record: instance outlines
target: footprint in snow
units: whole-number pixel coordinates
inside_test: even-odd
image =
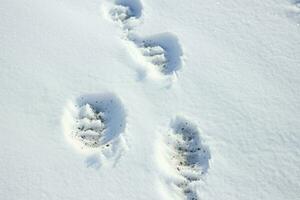
[[[200,134],[196,126],[184,118],[178,116],[171,124],[171,129],[170,133],[166,136],[165,141],[167,148],[166,157],[167,161],[173,170],[181,177],[182,177],[180,181],[175,183],[178,188],[180,189],[187,200],[198,200],[197,194],[192,185],[196,182],[201,180],[205,175],[209,168],[209,161],[211,157],[209,148],[204,144],[200,136]]]
[[[128,35],[128,40],[133,42],[138,54],[140,55],[141,59],[140,59],[144,64],[149,66],[150,70],[154,70],[164,75],[170,75],[174,73],[181,68],[182,64],[182,57],[183,55],[181,47],[176,36],[171,33],[162,33],[151,36],[147,37],[139,37],[133,34]]]
[[[69,141],[82,152],[102,152],[107,157],[113,157],[116,152],[120,152],[121,144],[123,142],[122,135],[124,132],[126,123],[125,119],[126,115],[121,101],[113,93],[101,93],[97,94],[88,94],[82,95],[72,101],[69,102],[65,111],[63,118],[64,131]]]
[[[137,0],[115,0],[113,4],[108,6],[107,10],[108,10],[109,15],[112,20],[120,25],[124,30],[125,31],[130,30],[139,24],[139,18],[141,17],[142,13],[142,7],[141,3]]]
[[[116,0],[111,4],[107,4],[105,11],[108,15],[110,19],[119,24],[123,29],[125,36],[125,40],[129,42],[129,47],[134,47],[130,49],[130,51],[136,61],[140,62],[147,70],[142,69],[141,77],[139,79],[143,78],[145,74],[149,75],[150,73],[152,77],[162,77],[168,75],[173,75],[176,71],[180,69],[182,65],[182,50],[180,45],[176,36],[171,33],[162,33],[147,37],[140,37],[132,33],[132,29],[140,23],[140,19],[142,15],[142,6],[139,0]],[[136,70],[140,72],[140,69]]]

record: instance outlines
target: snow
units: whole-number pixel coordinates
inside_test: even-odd
[[[186,179],[176,169],[179,160],[188,158],[167,142],[178,141],[189,148],[194,146],[173,135],[175,119],[183,119],[191,125],[192,133],[196,133],[195,145],[209,149],[209,154],[198,154],[196,173],[205,171],[197,180],[188,183],[191,193],[199,199],[230,199],[234,200],[271,199],[300,199],[300,122],[300,26],[298,1],[286,0],[203,1],[155,0],[120,0],[116,1],[96,0],[85,1],[81,0],[2,0],[0,10],[0,102],[2,106],[0,113],[1,143],[0,160],[0,199],[86,199],[90,200],[97,199],[183,199],[189,197],[177,184]],[[83,124],[96,130],[98,146],[94,147],[86,146],[69,136],[79,118],[86,116],[94,116],[103,111],[103,117],[94,117],[97,125]],[[117,18],[111,19],[110,9],[118,7],[114,14]],[[171,160],[169,155],[177,155],[180,159]],[[159,63],[151,56],[160,55]],[[84,110],[79,116],[78,106]],[[95,105],[98,100],[102,102],[100,106]],[[162,66],[169,66],[163,71]]]

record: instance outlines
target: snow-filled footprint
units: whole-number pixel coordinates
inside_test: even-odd
[[[63,116],[63,123],[65,135],[70,142],[82,152],[92,153],[101,152],[107,157],[112,157],[116,152],[121,151],[123,144],[125,144],[125,140],[122,136],[125,130],[126,121],[125,120],[126,115],[121,101],[113,93],[101,93],[99,94],[86,94],[72,100],[68,103]]]
[[[152,72],[152,74],[170,75],[180,69],[182,65],[182,57],[183,55],[181,46],[178,41],[177,37],[171,33],[162,33],[151,36],[142,38],[134,34],[128,34],[128,41],[132,44],[130,49],[132,54],[134,58],[138,59],[144,66],[147,66],[148,71]]]
[[[114,3],[108,3],[104,4],[104,13],[106,13],[106,16],[112,20],[120,25],[124,30],[125,31],[130,30],[134,27],[139,24],[139,18],[141,17],[142,13],[142,6],[139,0],[116,0],[112,2]]]
[[[165,152],[163,157],[164,161],[160,161],[162,166],[166,166],[166,165],[161,163],[167,163],[167,170],[169,175],[175,175],[174,181],[174,185],[180,190],[185,199],[190,200],[198,200],[197,193],[194,187],[195,183],[201,180],[207,172],[209,168],[209,161],[211,157],[209,148],[204,144],[200,136],[200,134],[196,126],[186,119],[181,117],[177,117],[172,121],[170,130],[168,134],[163,137],[163,144],[166,146],[161,150]]]
[[[76,120],[75,124],[75,128],[73,132],[73,136],[82,143],[86,146],[91,147],[98,147],[100,144],[100,140],[105,130],[105,123],[104,119],[105,117],[103,112],[94,108],[88,103],[86,103],[86,104],[79,107],[78,110],[78,117]]]

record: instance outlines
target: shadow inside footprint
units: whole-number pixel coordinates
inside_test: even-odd
[[[129,30],[133,28],[135,22],[134,21],[142,16],[142,7],[141,3],[137,0],[115,0],[114,4],[110,10],[109,12],[112,19],[113,20],[121,23],[123,27],[124,28]]]
[[[137,26],[140,22],[139,18],[141,17],[142,13],[142,6],[139,0],[115,0],[113,5],[111,7],[110,5],[109,14],[111,19],[116,22],[123,28],[125,32],[130,30]]]
[[[125,112],[120,100],[112,93],[103,93],[101,94],[88,94],[82,95],[76,99],[75,103],[75,107],[79,110],[78,115],[76,118],[77,124],[82,122],[89,125],[82,126],[81,123],[77,128],[81,133],[82,142],[88,146],[92,147],[96,147],[107,143],[116,137],[125,130]],[[90,140],[97,144],[93,146],[88,144]],[[92,138],[85,136],[87,135],[92,135]],[[99,120],[93,116],[98,116]],[[83,134],[84,138],[82,138]]]
[[[297,5],[300,6],[299,3],[300,5],[300,0],[291,0],[291,3],[296,5],[297,7]]]
[[[128,35],[128,39],[133,42],[134,42],[137,47],[147,62],[149,62],[156,66],[160,72],[166,75],[171,74],[176,71],[180,69],[182,65],[182,56],[183,54],[181,46],[179,43],[178,39],[174,34],[170,33],[162,33],[143,38],[133,34]]]
[[[209,161],[211,157],[210,151],[208,147],[204,144],[202,140],[199,132],[196,125],[195,125],[186,119],[182,117],[176,117],[171,123],[171,132],[166,140],[169,146],[169,151],[168,157],[171,164],[178,174],[183,178],[180,182],[176,183],[177,187],[180,188],[184,195],[187,200],[198,200],[196,189],[193,187],[197,180],[198,182],[206,174],[209,168]]]
[[[292,19],[294,19],[297,23],[299,26],[300,22],[300,0],[290,0],[291,5],[288,10],[287,15],[289,17]]]
[[[135,17],[137,18],[141,17],[142,13],[142,9],[143,9],[141,2],[138,0],[115,0],[115,4],[118,5],[129,8],[131,17]]]
[[[200,137],[199,132],[196,126],[184,118],[180,117],[176,117],[174,121],[170,124],[176,137],[174,145],[177,155],[180,159],[178,167],[182,169],[182,174],[187,180],[191,182],[195,180],[199,180],[198,177],[204,174],[207,173],[209,166],[209,161],[211,157],[210,152],[207,146],[202,143],[202,139]]]

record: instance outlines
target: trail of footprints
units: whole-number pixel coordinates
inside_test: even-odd
[[[126,114],[120,100],[113,93],[102,93],[98,94],[87,94],[79,97],[69,103],[64,113],[63,120],[64,130],[67,136],[74,145],[83,151],[100,151],[111,159],[118,153],[122,152],[122,135],[125,131],[126,119]],[[141,23],[140,19],[142,15],[142,4],[137,0],[115,0],[113,4],[107,4],[106,11],[110,19],[119,25],[122,29],[126,40],[133,44],[135,50],[143,60],[142,64],[146,66],[149,73],[154,70],[163,76],[172,75],[181,68],[182,62],[182,50],[177,38],[173,33],[162,33],[146,37],[139,37],[133,33],[134,27]],[[183,197],[187,200],[198,200],[196,183],[201,181],[207,173],[211,157],[209,148],[203,143],[198,130],[194,124],[182,117],[177,117],[171,124],[169,132],[164,135],[162,145],[165,147],[163,153],[164,157],[177,176],[181,177],[179,181],[174,179],[173,183],[181,192]],[[289,15],[300,20],[300,0],[290,0],[292,7]]]
[[[172,75],[178,70],[179,70],[182,64],[182,51],[176,36],[170,33],[163,33],[145,37],[140,37],[131,32],[136,25],[140,23],[139,20],[142,14],[141,15],[142,5],[137,1],[118,0],[112,5],[107,10],[111,19],[118,24],[122,28],[125,35],[125,39],[133,43],[134,48],[143,59],[145,65],[149,66],[150,71],[155,70],[164,76]],[[167,160],[171,165],[183,179],[181,182],[176,184],[182,192],[187,200],[197,200],[197,193],[191,186],[192,183],[200,180],[207,172],[209,165],[210,153],[207,147],[203,145],[196,127],[188,121],[183,118],[176,118],[176,119],[172,127],[172,133],[169,134],[165,141],[165,145],[169,146],[170,152],[164,152],[168,155]]]
[[[97,94],[84,94],[70,101],[65,110],[63,117],[63,121],[64,131],[69,141],[82,152],[101,152],[100,155],[108,155],[105,157],[112,160],[117,158],[122,150],[122,145],[124,145],[124,140],[122,135],[125,131],[126,119],[126,114],[122,104],[118,97],[111,93],[101,93]],[[175,73],[182,66],[182,50],[177,38],[173,33],[162,33],[146,37],[142,37],[135,35],[132,31],[140,22],[142,14],[142,4],[137,0],[115,0],[113,4],[108,4],[106,11],[111,20],[118,24],[122,29],[125,35],[125,39],[134,45],[134,50],[138,53],[149,73],[154,70],[161,75],[166,77]],[[183,118],[177,117],[172,124],[170,133],[166,135],[163,145],[167,146],[169,150],[164,152],[167,161],[180,177],[182,177],[181,181],[174,181],[174,183],[187,200],[198,200],[197,191],[192,187],[193,183],[200,181],[207,171],[209,167],[210,152],[208,148],[203,144],[196,126]],[[94,157],[88,161],[89,165],[95,161]]]
[[[134,27],[141,23],[140,19],[142,15],[142,7],[140,2],[136,0],[116,0],[113,5],[108,4],[106,10],[110,19],[118,24],[122,28],[125,35],[125,39],[133,45],[134,47],[133,51],[130,51],[134,57],[138,56],[142,58],[139,59],[149,72],[148,75],[154,71],[163,76],[167,75],[171,75],[181,68],[182,62],[182,50],[177,38],[174,34],[170,33],[162,33],[151,36],[145,37],[140,37],[133,33]]]

